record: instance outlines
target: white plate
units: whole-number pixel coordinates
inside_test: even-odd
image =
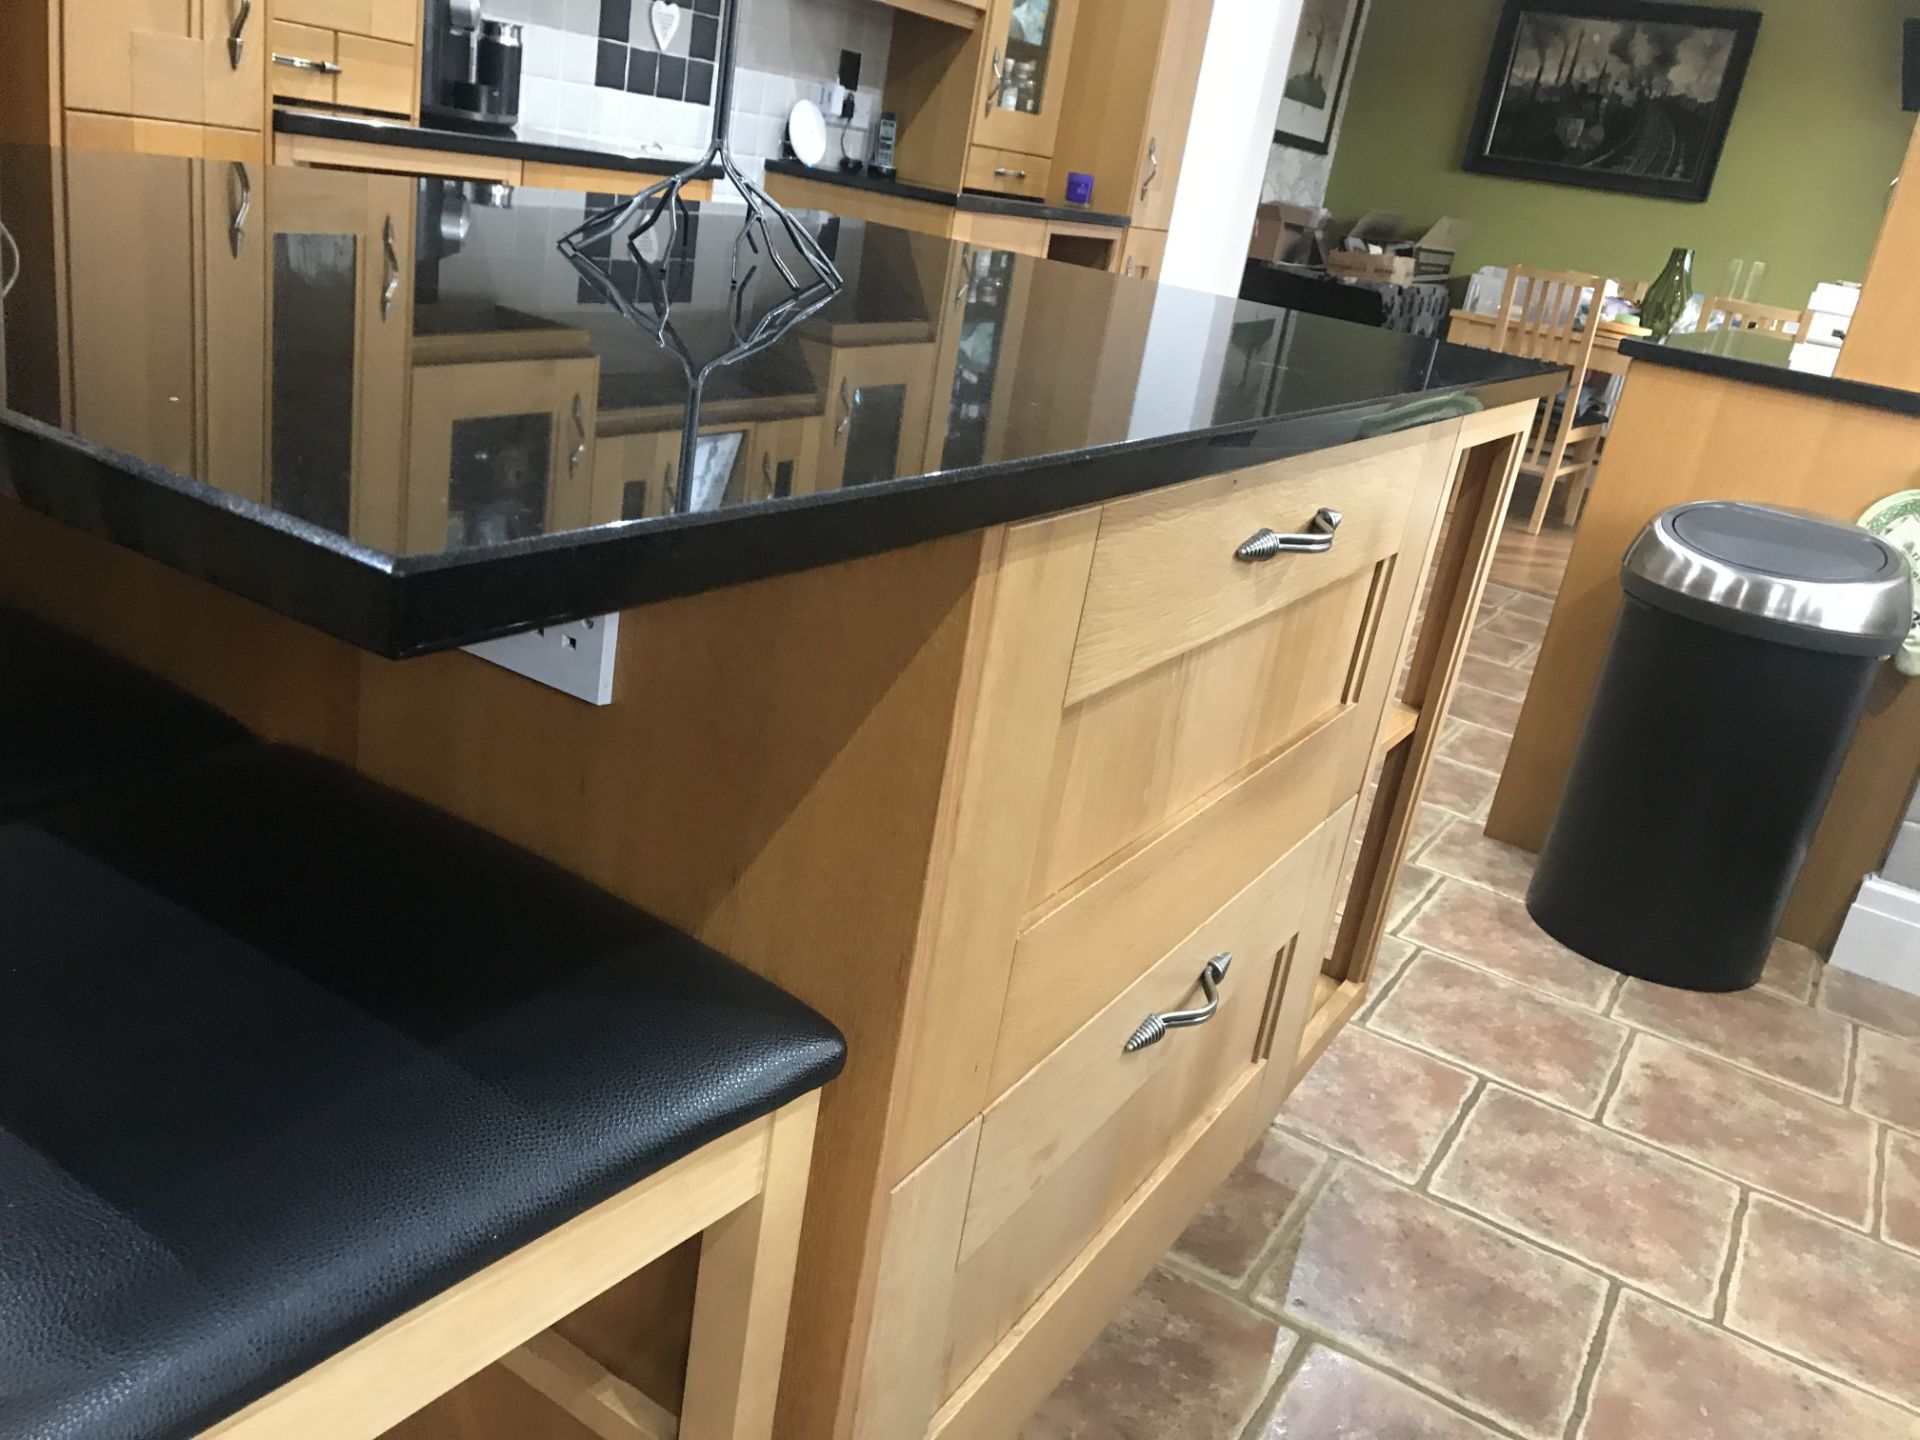
[[[1886,497],[1869,508],[1858,522],[1863,528],[1885,540],[1903,553],[1915,578],[1916,592],[1916,621],[1901,649],[1894,656],[1896,666],[1903,674],[1920,677],[1920,490],[1909,490]]]
[[[827,148],[827,130],[822,112],[814,102],[802,99],[796,103],[790,113],[787,125],[788,141],[797,158],[810,168],[817,166],[825,156]]]

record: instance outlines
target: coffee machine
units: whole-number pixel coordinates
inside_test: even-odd
[[[521,26],[481,15],[479,0],[425,0],[421,108],[423,119],[489,129],[512,129],[517,123],[522,64]]]

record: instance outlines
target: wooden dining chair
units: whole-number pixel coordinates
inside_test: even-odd
[[[1529,533],[1540,533],[1556,483],[1585,476],[1596,459],[1606,422],[1579,424],[1583,388],[1590,370],[1606,282],[1596,275],[1511,266],[1498,314],[1494,346],[1499,351],[1568,367],[1569,381],[1561,396],[1543,401],[1519,469],[1538,478],[1539,488],[1528,522]]]
[[[1706,301],[1701,311],[1696,331],[1705,332],[1711,329],[1741,330],[1788,338],[1802,338],[1809,333],[1812,312],[1768,305],[1726,296],[1715,296]],[[1714,322],[1716,315],[1723,322],[1716,326]]]

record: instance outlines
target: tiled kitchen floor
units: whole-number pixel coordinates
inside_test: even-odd
[[[1559,947],[1533,926],[1521,902],[1533,858],[1487,839],[1480,830],[1550,603],[1539,596],[1490,585],[1371,1000],[1288,1102],[1279,1120],[1022,1433],[1024,1440],[1881,1440],[1920,1436],[1920,999],[1823,969],[1811,952],[1779,943],[1759,990],[1703,996],[1626,980]]]

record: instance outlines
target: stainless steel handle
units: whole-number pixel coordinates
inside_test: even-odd
[[[1148,197],[1150,188],[1157,177],[1159,166],[1157,146],[1157,137],[1150,137],[1147,153],[1148,170],[1140,188],[1140,199],[1143,203]]]
[[[1000,96],[1004,81],[1005,69],[1001,50],[997,47],[992,51],[991,68],[994,83],[987,97],[983,110],[983,116],[990,116]]]
[[[327,75],[337,75],[342,73],[342,67],[331,61],[317,60],[275,52],[271,57],[274,64],[290,68],[314,72]]]
[[[1024,169],[1018,169],[1003,167],[996,167],[994,171],[995,176],[1013,178],[1025,180],[1029,173]]]
[[[1135,1053],[1159,1042],[1170,1029],[1194,1027],[1205,1023],[1214,1017],[1220,1006],[1220,985],[1224,982],[1232,961],[1231,953],[1221,953],[1209,959],[1199,972],[1198,983],[1206,998],[1206,1004],[1196,1009],[1150,1013],[1138,1026],[1125,1043],[1123,1053]]]
[[[1234,552],[1234,559],[1248,563],[1263,562],[1283,553],[1324,553],[1332,549],[1336,532],[1343,518],[1340,512],[1323,507],[1314,516],[1306,533],[1283,534],[1264,527],[1245,540]]]
[[[226,41],[230,62],[230,67],[237,70],[241,64],[244,52],[244,31],[252,12],[252,0],[240,0]]]
[[[963,244],[960,257],[960,282],[953,299],[953,307],[956,311],[962,308],[967,297],[972,281],[972,252],[970,244]]]
[[[1130,278],[1136,273],[1136,263],[1133,258],[1129,258],[1126,263],[1125,276]]]
[[[851,397],[849,380],[845,376],[839,389],[838,398],[840,409],[840,417],[836,425],[834,436],[836,443],[845,437],[853,418],[853,402]]]
[[[584,417],[582,396],[576,393],[572,400],[571,419],[575,436],[575,443],[570,453],[568,462],[569,476],[576,474],[579,465],[587,452],[588,444]]]
[[[770,452],[763,451],[762,460],[762,470],[763,484],[765,488],[765,498],[774,498],[775,486]]]
[[[383,322],[387,319],[400,283],[400,271],[393,222],[390,216],[384,221],[383,244],[385,271],[380,310]]]
[[[251,210],[251,185],[249,171],[244,163],[236,161],[231,163],[230,178],[237,183],[237,197],[228,233],[230,251],[233,258],[237,260],[242,252],[245,236],[245,226]]]

